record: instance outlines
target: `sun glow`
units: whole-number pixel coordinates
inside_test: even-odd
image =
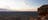
[[[32,7],[31,7],[24,2],[24,0],[20,1],[22,0],[17,1],[19,0],[14,1],[16,0],[11,0],[13,1],[9,0],[4,0],[6,1],[0,1],[0,8],[5,8],[5,9],[17,11],[17,10],[22,11],[20,10],[25,11],[29,10],[27,11],[31,10],[29,11],[35,10],[32,5]]]

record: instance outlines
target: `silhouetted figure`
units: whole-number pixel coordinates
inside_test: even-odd
[[[38,11],[40,18],[37,18],[43,20],[47,17],[48,13],[48,4],[46,5],[42,5],[39,9],[38,7]]]

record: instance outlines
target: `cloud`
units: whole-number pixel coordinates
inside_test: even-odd
[[[6,10],[6,8],[10,10],[13,10],[18,11],[16,10],[22,11],[20,10],[24,11],[28,11],[26,10],[31,11],[35,10],[37,9],[32,6],[31,7],[24,2],[26,0],[2,0],[4,1],[1,0],[0,3],[1,3],[0,8],[5,8]]]

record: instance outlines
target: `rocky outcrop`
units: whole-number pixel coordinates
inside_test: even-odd
[[[46,17],[48,18],[47,16],[48,14],[48,5],[42,5],[39,9],[38,7],[38,12],[40,17],[37,19],[41,20],[39,19],[43,20],[47,20]]]
[[[38,12],[41,16],[42,15],[48,14],[48,5],[43,5],[39,8],[38,7]]]

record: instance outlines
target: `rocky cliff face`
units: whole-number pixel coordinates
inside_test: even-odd
[[[38,11],[39,15],[44,15],[48,14],[48,5],[42,5],[39,9],[38,7]]]
[[[39,8],[38,9],[39,17],[40,19],[38,20],[42,19],[40,20],[46,20],[46,16],[48,18],[47,14],[48,16],[48,5],[43,5]]]

